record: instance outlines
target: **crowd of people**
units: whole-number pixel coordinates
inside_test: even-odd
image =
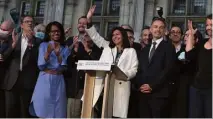
[[[164,18],[154,17],[150,26],[147,26],[142,29],[140,43],[135,42],[134,33],[133,28],[129,25],[123,25],[115,27],[110,31],[109,35],[106,39],[98,33],[92,22],[92,18],[96,7],[94,4],[89,10],[86,16],[79,17],[77,26],[78,34],[74,36],[69,36],[70,28],[65,30],[62,24],[56,21],[51,22],[46,25],[40,24],[34,27],[34,20],[32,16],[25,16],[21,18],[20,22],[21,31],[16,31],[14,23],[10,20],[5,20],[0,27],[0,117],[7,118],[81,118],[82,100],[85,78],[85,71],[77,70],[77,64],[78,60],[95,60],[111,62],[121,69],[128,78],[122,79],[116,76],[110,76],[110,86],[112,87],[109,91],[110,95],[109,99],[112,106],[110,109],[112,118],[212,118],[212,14],[206,17],[206,34],[209,38],[204,38],[197,28],[194,27],[191,20],[188,21],[188,28],[185,32],[178,26],[172,26],[166,35],[167,24]],[[103,98],[104,83],[106,72],[100,71],[96,71],[92,117],[98,118],[101,117]]]

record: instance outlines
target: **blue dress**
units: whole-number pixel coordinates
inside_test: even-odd
[[[65,86],[64,78],[62,74],[58,75],[50,74],[43,71],[46,69],[60,71],[66,70],[65,69],[66,61],[68,56],[70,53],[69,49],[66,47],[61,46],[60,51],[61,57],[62,55],[62,60],[61,64],[59,64],[56,56],[54,51],[53,50],[49,57],[49,61],[46,62],[44,59],[44,54],[45,54],[47,50],[48,44],[47,42],[43,42],[42,44],[41,42],[39,49],[38,66],[40,70],[40,71],[36,85],[32,96],[31,103],[29,109],[31,115],[43,118],[66,118],[67,102]],[[53,44],[53,41],[48,42]]]

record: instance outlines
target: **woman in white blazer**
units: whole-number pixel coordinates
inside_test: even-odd
[[[132,48],[130,48],[130,46],[126,31],[122,28],[121,27],[117,27],[113,28],[110,34],[109,38],[109,42],[104,40],[103,38],[99,39],[100,37],[93,25],[90,29],[86,29],[87,32],[94,42],[95,39],[98,42],[95,42],[97,46],[104,46],[104,49],[100,58],[100,61],[110,61],[111,63],[115,63],[126,75],[129,78],[125,81],[114,78],[113,79],[115,80],[114,89],[113,110],[113,117],[127,118],[129,101],[130,93],[130,79],[132,79],[136,74],[138,66],[138,61],[136,51]],[[93,102],[93,106],[95,105],[103,89],[104,85],[105,73],[101,72],[97,72],[95,83],[94,95]]]

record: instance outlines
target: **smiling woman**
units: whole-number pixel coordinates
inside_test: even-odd
[[[128,39],[127,32],[121,27],[114,27],[110,32],[109,38],[109,42],[107,41],[101,40],[96,30],[94,26],[89,30],[87,28],[86,30],[93,41],[96,39],[100,40],[96,45],[99,46],[105,44],[104,46],[105,46],[99,61],[106,61],[116,65],[128,78],[126,79],[119,79],[115,77],[110,77],[110,86],[112,86],[109,90],[110,95],[108,99],[110,100],[108,104],[112,106],[114,108],[111,110],[107,110],[113,113],[111,114],[109,118],[114,117],[128,118],[127,117],[129,105],[130,87],[130,80],[135,77],[137,71],[138,65],[138,61],[136,51],[132,48],[130,48],[130,44]],[[104,81],[105,77],[105,73],[101,72],[97,72],[96,74],[98,78],[94,80],[96,80],[94,91],[93,106],[96,105],[97,102],[103,89]]]
[[[32,98],[30,107],[30,111],[31,115],[43,118],[66,118],[66,95],[64,79],[63,74],[62,74],[66,68],[66,62],[67,58],[70,53],[68,49],[68,48],[63,45],[65,37],[64,32],[63,26],[58,22],[52,22],[46,26],[46,36],[44,40],[45,42],[41,43],[39,49],[38,66],[40,70],[40,72],[34,91]]]

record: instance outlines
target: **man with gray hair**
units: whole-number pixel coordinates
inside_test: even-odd
[[[42,24],[39,24],[35,26],[34,29],[35,37],[39,39],[43,40],[45,36],[45,30],[46,26]]]
[[[12,35],[11,35],[15,25],[14,24],[11,20],[5,20],[0,26],[0,52],[1,56],[0,59],[1,57],[0,66],[0,86],[5,75],[5,70],[7,67],[7,62],[5,61],[3,61],[3,55],[6,49],[8,48],[12,38]],[[4,108],[5,100],[4,92],[1,88],[0,90],[0,106],[1,104],[0,109],[0,118],[4,118],[5,117],[5,113],[3,112],[5,112]]]

